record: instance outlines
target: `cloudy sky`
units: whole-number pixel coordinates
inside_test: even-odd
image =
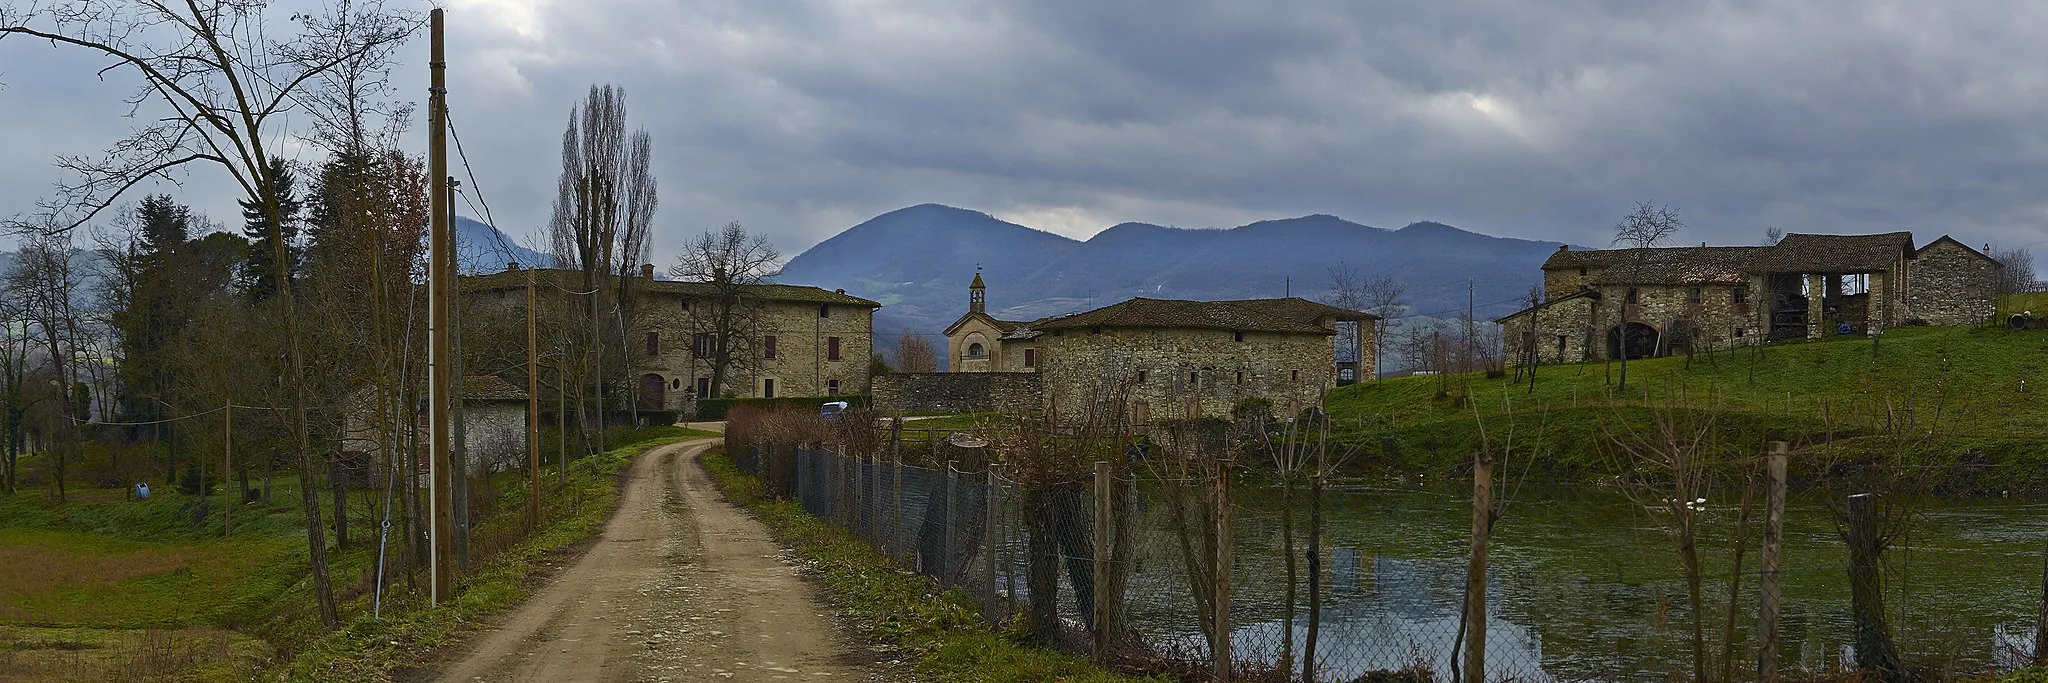
[[[1633,0],[1414,2],[1183,0],[774,0],[448,0],[452,110],[485,197],[505,231],[525,238],[545,222],[559,166],[559,137],[571,107],[593,82],[625,86],[632,120],[652,133],[661,192],[656,252],[670,253],[683,236],[734,220],[773,236],[789,255],[877,213],[921,202],[948,203],[1079,238],[1126,219],[1184,226],[1231,226],[1258,219],[1326,212],[1382,228],[1430,219],[1485,233],[1605,245],[1614,220],[1640,198],[1672,205],[1689,224],[1680,241],[1753,244],[1770,225],[1799,233],[1913,229],[1923,241],[1948,232],[1971,244],[2043,245],[2048,228],[2048,2],[1640,2]],[[94,61],[40,43],[0,41],[0,117],[10,128],[0,152],[0,214],[26,207],[56,179],[52,156],[101,149],[130,126],[118,98],[135,84],[118,74],[97,81]],[[218,217],[232,216],[225,188],[207,170],[173,191]],[[425,36],[407,47],[403,92],[424,101]]]

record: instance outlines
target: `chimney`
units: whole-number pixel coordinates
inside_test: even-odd
[[[1561,244],[1558,250],[1560,252],[1565,252],[1569,250],[1569,245]]]
[[[655,266],[652,264],[642,264],[641,268],[642,276],[649,280],[653,280]]]
[[[516,261],[508,261],[505,268],[506,272],[512,272],[520,270],[520,264]]]

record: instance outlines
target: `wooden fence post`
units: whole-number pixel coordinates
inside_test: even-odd
[[[1879,562],[1880,549],[1879,544],[1877,496],[1865,493],[1848,497],[1847,515],[1852,611],[1854,623],[1854,653],[1858,668],[1877,671],[1884,681],[1901,680],[1904,674],[1891,642],[1883,608]]]
[[[999,480],[995,464],[990,462],[985,473],[986,488],[984,499],[984,518],[983,551],[984,615],[992,627],[999,624],[997,581],[996,577],[998,542]]]
[[[1092,565],[1094,590],[1093,611],[1090,624],[1093,638],[1095,659],[1099,663],[1108,663],[1110,633],[1106,630],[1109,603],[1103,589],[1109,582],[1108,552],[1110,547],[1109,535],[1111,482],[1110,463],[1106,461],[1096,461],[1094,465],[1095,507],[1094,513]]]
[[[1767,468],[1769,480],[1766,495],[1766,514],[1761,557],[1761,579],[1758,638],[1759,642],[1757,681],[1761,683],[1776,683],[1778,674],[1778,659],[1781,599],[1781,579],[1780,570],[1786,490],[1788,443],[1774,440],[1769,445]]]
[[[1230,472],[1228,466],[1219,464],[1215,483],[1216,519],[1213,624],[1212,658],[1214,662],[1214,680],[1228,682],[1233,674],[1230,622],[1230,606],[1232,550],[1231,502],[1229,492]]]
[[[944,518],[942,544],[939,561],[941,585],[950,587],[956,575],[955,558],[955,541],[954,528],[957,520],[955,502],[957,498],[954,473],[955,461],[947,460],[944,464]]]
[[[1489,455],[1482,454],[1474,460],[1474,480],[1470,560],[1468,566],[1465,609],[1466,633],[1463,656],[1463,680],[1472,683],[1484,683],[1487,627],[1486,600],[1487,545],[1489,538],[1492,506],[1491,485],[1492,460]]]

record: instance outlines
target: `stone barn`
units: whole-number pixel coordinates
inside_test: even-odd
[[[1910,231],[1863,235],[1789,234],[1772,246],[1696,246],[1576,251],[1562,246],[1543,266],[1543,302],[1501,318],[1510,364],[1574,362],[1607,358],[1640,358],[1798,338],[1816,339],[1835,334],[1872,334],[1897,324],[1965,325],[1983,321],[1993,316],[1999,263],[1946,235],[1916,249]]]

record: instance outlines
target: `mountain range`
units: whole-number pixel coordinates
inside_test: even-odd
[[[1417,222],[1398,229],[1375,228],[1323,214],[1267,220],[1227,229],[1193,229],[1138,223],[1117,224],[1083,241],[1000,220],[983,212],[925,203],[879,215],[822,242],[786,262],[779,281],[840,289],[885,304],[875,318],[877,348],[892,347],[901,331],[937,335],[967,309],[967,286],[979,267],[987,286],[988,311],[1000,319],[1025,320],[1094,308],[1138,296],[1202,300],[1297,296],[1314,299],[1329,292],[1332,268],[1352,268],[1365,278],[1391,277],[1406,286],[1404,316],[1453,317],[1474,303],[1482,320],[1513,311],[1532,284],[1540,280],[1540,266],[1562,243],[1488,236],[1433,222]]]

